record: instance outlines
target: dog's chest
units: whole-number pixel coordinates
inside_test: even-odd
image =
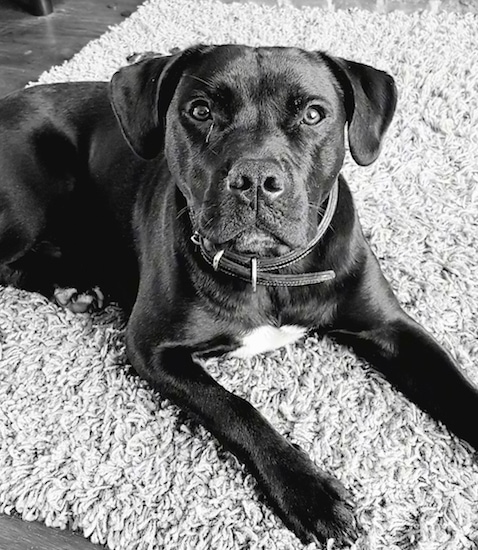
[[[252,356],[261,353],[279,348],[294,342],[300,338],[306,333],[306,329],[302,327],[294,325],[286,325],[279,327],[275,327],[270,325],[267,325],[256,328],[242,337],[242,341],[240,347],[231,352],[231,356],[243,358]]]

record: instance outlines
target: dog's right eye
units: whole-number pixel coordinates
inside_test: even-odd
[[[302,122],[310,126],[316,125],[321,122],[324,117],[324,113],[320,106],[312,104],[308,106],[303,115]]]
[[[196,120],[200,121],[204,121],[208,120],[212,118],[211,110],[207,102],[203,101],[196,101],[191,105],[189,112],[190,116]]]

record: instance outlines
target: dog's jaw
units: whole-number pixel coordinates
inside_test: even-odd
[[[255,227],[242,232],[230,243],[230,247],[236,252],[242,254],[251,254],[259,257],[266,256],[281,256],[291,251],[291,247],[274,236],[269,232]]]

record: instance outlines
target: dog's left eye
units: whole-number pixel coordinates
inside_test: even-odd
[[[321,107],[317,105],[311,105],[306,108],[303,115],[302,122],[308,125],[315,125],[319,123],[324,117],[324,113]]]
[[[211,110],[208,104],[204,101],[197,101],[190,107],[189,114],[195,119],[199,121],[204,121],[208,120],[212,118]]]

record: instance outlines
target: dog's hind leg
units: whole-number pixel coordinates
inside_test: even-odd
[[[41,208],[36,209],[35,215],[28,216],[26,212],[22,211],[22,216],[16,214],[4,204],[0,212],[0,285],[11,286],[43,294],[60,306],[76,313],[98,310],[102,308],[105,302],[105,298],[98,286],[90,289],[73,288],[66,273],[68,269],[62,257],[61,249],[50,241],[42,238],[43,222],[44,217]]]
[[[0,265],[0,285],[7,285],[43,294],[59,306],[75,313],[92,312],[103,308],[106,303],[105,296],[98,286],[85,285],[76,277],[71,275],[71,267],[64,259],[60,247],[47,240],[40,240],[17,260],[7,264]]]
[[[49,192],[49,187],[55,186],[59,187],[53,176],[47,180],[43,178],[40,170],[33,184],[31,179],[23,178],[21,184],[17,182],[20,169],[15,169],[0,158],[1,189],[0,194],[0,285],[11,286],[34,292],[41,293],[61,307],[77,312],[93,311],[102,308],[105,303],[105,296],[96,286],[98,282],[90,276],[86,276],[84,263],[77,256],[83,257],[86,251],[80,246],[85,227],[80,228],[81,219],[73,208],[67,194],[63,197],[52,196]],[[64,183],[72,180],[71,175],[65,174]],[[75,231],[82,234],[75,236]]]

